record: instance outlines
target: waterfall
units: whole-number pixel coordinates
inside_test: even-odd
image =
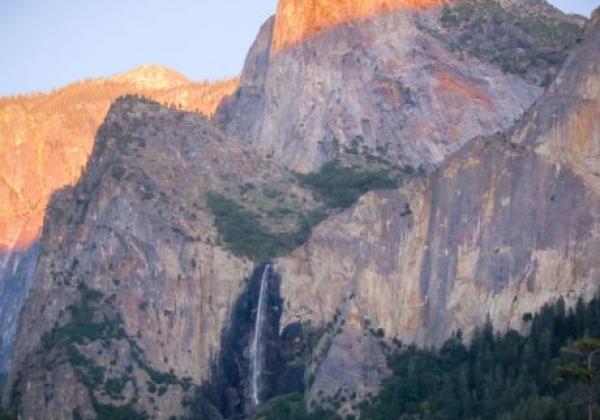
[[[268,284],[270,275],[271,265],[267,264],[264,269],[261,279],[259,297],[256,312],[256,318],[253,338],[250,349],[251,377],[251,394],[253,405],[256,406],[260,403],[261,379],[264,361],[264,345],[263,341],[264,331],[263,324],[267,314],[268,299],[267,295],[268,291]]]

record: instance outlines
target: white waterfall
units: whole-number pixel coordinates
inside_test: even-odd
[[[252,401],[255,407],[260,403],[261,378],[264,360],[263,325],[265,319],[268,302],[267,294],[268,292],[268,284],[271,266],[266,265],[262,275],[260,287],[259,298],[256,310],[256,318],[253,338],[250,349],[251,373],[251,390]]]

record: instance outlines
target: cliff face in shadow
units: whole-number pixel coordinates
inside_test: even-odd
[[[0,254],[0,378],[0,386],[1,388],[10,369],[13,353],[13,348],[16,337],[19,317],[33,280],[33,276],[39,253],[39,244],[33,244],[28,250],[24,251]]]

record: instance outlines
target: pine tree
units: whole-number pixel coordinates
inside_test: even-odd
[[[566,352],[578,356],[581,360],[577,363],[572,363],[561,368],[561,373],[564,377],[568,377],[580,382],[585,382],[587,389],[587,398],[588,420],[593,420],[594,415],[595,395],[594,391],[595,369],[595,358],[600,355],[600,339],[586,337],[577,341],[563,350]]]

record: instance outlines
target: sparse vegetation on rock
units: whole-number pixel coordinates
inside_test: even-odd
[[[317,409],[310,412],[307,410],[303,394],[288,394],[276,398],[269,402],[263,407],[259,411],[252,419],[257,420],[333,420],[338,418],[334,414]]]
[[[300,178],[305,185],[315,191],[329,208],[345,208],[349,207],[357,201],[360,196],[372,190],[381,189],[390,189],[398,186],[398,181],[392,177],[388,171],[382,170],[373,170],[342,166],[339,161],[333,161],[324,165],[319,172],[306,175],[301,175]]]
[[[314,212],[299,216],[299,229],[293,233],[274,233],[269,226],[265,226],[261,221],[259,215],[246,209],[236,202],[216,193],[208,193],[207,202],[215,219],[215,224],[220,235],[227,246],[238,256],[247,257],[256,261],[262,261],[282,255],[299,246],[308,239],[312,227],[322,219],[322,213]]]
[[[445,31],[439,35],[453,50],[464,51],[474,55],[501,68],[505,72],[519,75],[544,86],[551,82],[566,58],[569,50],[582,34],[582,26],[573,20],[559,19],[542,11],[528,10],[526,6],[517,4],[512,8],[503,7],[497,0],[462,0],[444,6],[440,22]]]
[[[87,389],[89,397],[98,419],[112,420],[117,419],[129,419],[140,420],[149,418],[147,414],[137,406],[141,394],[143,377],[153,387],[159,389],[158,396],[164,395],[170,386],[180,387],[184,393],[192,388],[189,379],[180,379],[172,373],[161,372],[153,368],[146,362],[143,349],[126,333],[123,322],[114,305],[114,298],[107,297],[99,291],[88,288],[83,282],[78,286],[79,300],[69,307],[70,319],[64,324],[56,327],[42,337],[43,351],[40,355],[43,364],[49,373],[58,364],[68,364],[74,371],[79,382]],[[127,368],[121,370],[117,365],[120,361],[114,357],[107,366],[90,353],[114,353],[124,342],[130,355]],[[125,391],[129,385],[134,393],[126,396]]]

